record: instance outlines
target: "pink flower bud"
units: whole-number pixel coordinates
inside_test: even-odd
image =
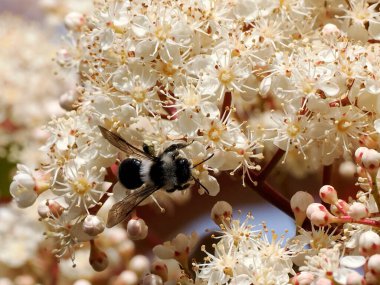
[[[314,211],[319,211],[328,212],[326,208],[322,204],[318,203],[313,203],[311,204],[307,207],[306,214],[309,219],[311,219],[311,216]]]
[[[377,151],[372,149],[368,149],[362,156],[361,163],[362,161],[361,166],[365,168],[366,170],[371,171],[377,171],[380,165],[380,155]]]
[[[360,274],[356,272],[351,272],[347,277],[346,285],[361,285],[365,284],[365,282],[364,277],[360,275]]]
[[[350,206],[348,211],[348,215],[355,219],[360,219],[368,217],[368,215],[369,213],[367,208],[363,203],[355,202],[351,205]]]
[[[375,276],[379,278],[380,281],[380,254],[375,254],[371,256],[368,261],[368,268],[371,273]]]
[[[301,226],[304,221],[306,217],[306,210],[308,206],[314,202],[314,199],[311,194],[308,193],[303,191],[297,191],[292,197],[290,201],[291,207],[294,214],[295,216],[297,226]]]
[[[128,220],[127,229],[127,233],[128,237],[132,240],[140,240],[145,239],[148,233],[148,227],[143,219],[139,218],[135,219],[135,218]]]
[[[87,234],[91,236],[95,236],[103,232],[105,227],[103,222],[98,216],[94,215],[88,215],[85,219],[82,226],[84,232]]]
[[[355,154],[355,162],[359,165],[363,164],[362,163],[362,158],[364,154],[364,153],[368,151],[368,148],[366,147],[358,147],[360,148],[356,149]]]
[[[96,246],[94,241],[89,242],[91,243],[90,253],[89,262],[92,267],[95,271],[102,271],[106,269],[108,265],[108,258],[105,252],[102,251]]]
[[[334,187],[330,185],[325,185],[321,187],[319,192],[320,198],[321,198],[323,202],[330,204],[335,204],[338,200],[337,193]]]
[[[328,211],[319,210],[315,210],[311,215],[310,219],[311,223],[317,226],[326,226],[333,222],[334,218]]]
[[[222,201],[217,201],[219,202],[215,203],[211,211],[211,217],[214,222],[219,226],[223,224],[223,220],[224,221],[228,223],[228,219],[232,217],[232,207],[228,202]]]
[[[139,280],[138,276],[137,275],[134,271],[128,270],[124,270],[126,271],[121,272],[114,282],[113,285],[137,285]]]
[[[370,256],[376,253],[380,253],[380,238],[378,234],[374,232],[369,230],[361,234],[360,238],[359,239],[359,249],[362,255],[365,256]]]
[[[301,272],[296,276],[292,278],[291,283],[291,284],[296,285],[309,285],[313,283],[314,277],[312,273],[308,272]]]
[[[69,30],[74,31],[78,31],[85,23],[85,18],[83,14],[76,12],[70,12],[65,16],[64,21],[65,27]]]
[[[161,260],[157,260],[153,262],[151,268],[151,272],[161,277],[164,282],[166,282],[168,279],[168,270],[167,266],[165,262]]]
[[[164,284],[161,277],[157,275],[153,274],[147,274],[143,279],[143,285],[162,285]]]

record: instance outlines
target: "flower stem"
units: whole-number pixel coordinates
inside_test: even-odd
[[[284,150],[280,149],[279,148],[271,159],[258,174],[255,175],[257,180],[265,180],[270,173],[278,163],[281,159],[285,152]]]
[[[351,216],[343,216],[341,217],[337,217],[335,221],[334,219],[334,223],[354,223],[366,225],[374,227],[380,228],[380,221],[365,218],[358,220],[353,219]]]

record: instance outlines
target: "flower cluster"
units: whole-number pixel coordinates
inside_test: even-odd
[[[195,263],[196,281],[200,284],[311,284],[328,280],[346,284],[365,277],[368,284],[377,276],[377,271],[369,270],[371,264],[376,264],[377,252],[368,253],[371,242],[364,242],[361,258],[344,250],[365,234],[377,235],[380,200],[376,178],[380,160],[377,152],[379,127],[378,110],[380,63],[379,58],[380,18],[378,2],[357,0],[218,1],[211,0],[199,1],[139,1],[108,0],[96,2],[93,13],[71,12],[63,19],[68,32],[65,38],[66,45],[57,51],[55,60],[62,70],[77,75],[78,85],[60,97],[60,105],[68,112],[52,119],[45,128],[50,137],[41,149],[47,157],[39,169],[33,170],[20,164],[11,187],[11,193],[20,208],[38,204],[38,212],[46,227],[46,235],[56,240],[54,253],[59,258],[74,258],[74,253],[85,243],[89,248],[90,264],[97,272],[106,269],[110,259],[97,240],[107,233],[104,223],[106,214],[114,203],[113,214],[122,204],[114,204],[129,195],[127,202],[137,205],[166,202],[169,196],[180,198],[161,190],[129,192],[117,180],[118,167],[127,156],[103,135],[108,131],[151,156],[158,156],[176,142],[185,145],[178,154],[192,165],[190,176],[200,194],[217,195],[221,188],[217,179],[220,172],[240,175],[239,184],[261,190],[276,201],[286,200],[278,193],[274,193],[266,178],[283,156],[289,171],[299,176],[332,164],[337,160],[351,163],[353,151],[358,165],[359,183],[363,189],[354,202],[338,199],[335,189],[327,184],[320,191],[321,200],[332,206],[330,212],[324,205],[314,203],[310,193],[297,193],[287,205],[279,205],[284,210],[293,209],[298,227],[308,218],[314,226],[344,225],[342,230],[304,229],[291,241],[272,233],[270,241],[265,224],[258,232],[249,225],[250,215],[242,223],[230,217],[231,207],[221,202],[214,208],[213,215],[222,232],[212,254],[202,247],[207,257],[203,263]],[[144,277],[145,284],[172,281],[191,282],[187,260],[197,237],[180,234],[170,242],[155,248],[156,260],[149,275]],[[132,217],[126,228],[129,239],[139,240],[148,236],[148,225],[132,206]],[[264,168],[259,165],[264,149],[268,152],[279,149]],[[150,164],[144,162],[138,175],[145,178]],[[366,276],[362,277],[351,270],[364,265]],[[295,276],[294,264],[300,265],[301,275]]]

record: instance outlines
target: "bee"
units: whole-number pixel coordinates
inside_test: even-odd
[[[188,146],[190,144],[178,143],[172,144],[156,157],[154,151],[148,146],[144,144],[142,150],[128,143],[125,139],[101,126],[98,126],[104,138],[111,144],[127,154],[128,157],[120,163],[118,171],[118,178],[120,183],[126,188],[134,191],[130,193],[120,201],[113,205],[108,214],[107,227],[113,227],[127,218],[134,208],[155,192],[162,189],[170,193],[177,190],[180,191],[189,189],[191,178],[208,193],[207,188],[196,178],[192,174],[192,169],[212,158],[213,154],[201,162],[193,166],[189,160],[180,156],[180,150]]]

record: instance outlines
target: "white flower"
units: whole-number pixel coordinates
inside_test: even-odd
[[[18,169],[16,174],[13,178],[13,180],[10,186],[10,193],[15,200],[18,206],[22,208],[28,207],[32,205],[36,200],[39,194],[45,191],[49,188],[49,184],[48,177],[44,176],[40,173],[31,171],[27,166],[18,163],[17,168]]]

